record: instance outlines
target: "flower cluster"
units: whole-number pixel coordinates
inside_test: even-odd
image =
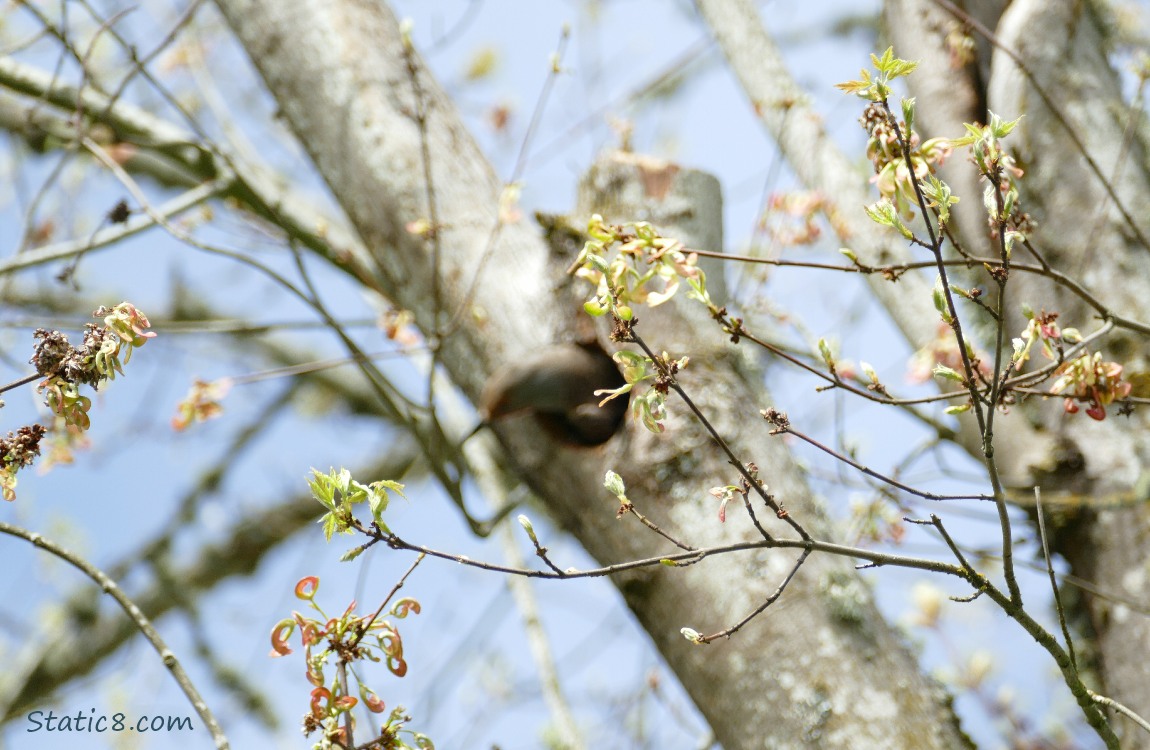
[[[912,383],[925,383],[938,374],[937,370],[939,366],[955,372],[961,373],[964,369],[962,355],[952,329],[944,323],[937,325],[937,334],[934,339],[913,354],[908,364],[907,380]],[[989,378],[991,372],[985,355],[966,341],[966,355],[975,370],[976,375],[982,378]]]
[[[697,254],[687,251],[679,240],[663,237],[646,221],[623,225],[607,225],[599,214],[592,216],[588,226],[588,239],[574,264],[576,276],[594,285],[593,295],[584,305],[585,312],[593,316],[602,316],[609,312],[624,324],[634,321],[633,304],[643,304],[654,307],[672,299],[684,278],[689,286],[688,298],[704,304],[713,315],[724,314],[711,300],[706,288],[705,274],[697,265]],[[662,421],[667,415],[665,401],[675,374],[687,365],[689,357],[673,359],[665,352],[654,359],[639,353],[623,350],[612,356],[622,367],[626,384],[618,389],[594,391],[596,396],[605,396],[602,403],[631,392],[635,384],[648,379],[653,380],[653,387],[631,399],[632,414],[649,430],[658,433],[665,429]],[[657,279],[662,288],[655,288]]]
[[[71,346],[66,336],[58,331],[37,330],[34,335],[39,341],[30,361],[44,378],[38,386],[38,391],[44,393],[46,405],[68,425],[74,425],[85,431],[90,425],[88,414],[92,400],[80,393],[79,387],[86,384],[96,390],[105,381],[113,380],[117,374],[123,374],[123,364],[129,361],[133,350],[157,334],[144,330],[149,327],[148,318],[130,303],[124,302],[113,308],[99,307],[93,316],[103,318],[104,325],[88,324],[85,328],[83,343],[78,347]]]
[[[1044,310],[1036,315],[1028,306],[1024,306],[1023,313],[1028,321],[1027,326],[1012,343],[1014,348],[1013,359],[1017,365],[1028,361],[1031,350],[1035,343],[1039,343],[1043,355],[1050,361],[1062,359],[1065,343],[1075,344],[1082,340],[1080,332],[1074,328],[1061,328],[1057,321],[1059,313],[1048,313]]]
[[[94,317],[102,317],[106,328],[114,333],[124,342],[134,348],[142,346],[147,339],[155,337],[156,333],[144,331],[151,326],[146,316],[131,304],[127,302],[123,302],[113,308],[100,307],[94,313]],[[125,352],[125,362],[129,361],[131,354],[131,348]]]
[[[1033,347],[1037,343],[1046,359],[1060,363],[1054,373],[1058,377],[1051,388],[1052,393],[1065,395],[1064,408],[1066,413],[1075,414],[1080,410],[1079,403],[1088,404],[1085,413],[1093,419],[1101,421],[1106,418],[1106,406],[1131,394],[1132,384],[1122,378],[1123,366],[1113,361],[1104,361],[1100,353],[1085,350],[1065,361],[1066,344],[1077,344],[1084,339],[1076,328],[1061,328],[1057,322],[1058,314],[1044,311],[1036,314],[1028,307],[1024,307],[1023,312],[1028,321],[1027,326],[1013,342],[1013,361],[1020,365],[1028,360]]]
[[[177,406],[177,415],[171,419],[171,427],[177,431],[183,431],[192,424],[207,421],[221,416],[223,412],[222,401],[232,387],[232,379],[224,378],[214,381],[204,381],[196,378],[188,394]]]
[[[379,612],[366,616],[354,614],[356,603],[352,602],[339,617],[327,617],[315,599],[320,579],[315,576],[302,578],[295,586],[295,597],[304,601],[319,614],[320,619],[308,618],[298,612],[276,624],[271,636],[273,658],[293,653],[288,641],[298,626],[305,653],[306,679],[313,687],[310,694],[310,707],[303,720],[303,729],[306,736],[321,731],[322,737],[313,747],[319,750],[349,746],[348,728],[354,730],[355,720],[350,711],[361,701],[371,713],[382,714],[386,708],[384,701],[348,667],[358,661],[384,661],[388,669],[399,678],[407,673],[407,663],[403,657],[403,645],[398,629],[388,620],[378,618]],[[401,705],[391,711],[375,741],[381,747],[434,749],[432,741],[424,735],[405,728],[410,717]],[[390,616],[401,620],[409,614],[419,614],[421,607],[417,600],[406,598],[397,601],[389,611]],[[355,677],[358,696],[352,695],[346,680],[347,673]],[[333,660],[339,663],[336,672],[328,681],[324,672]],[[409,735],[413,745],[403,738]]]
[[[643,354],[626,350],[620,350],[613,355],[613,359],[621,365],[625,381],[624,385],[616,389],[601,389],[594,392],[595,396],[605,396],[598,406],[602,406],[612,399],[630,393],[636,384],[645,380],[654,380],[653,387],[635,397],[631,403],[631,410],[634,418],[642,423],[647,430],[656,433],[661,433],[666,429],[661,420],[667,419],[666,398],[669,388],[666,377],[659,374],[660,366],[673,376],[688,365],[689,357],[684,357],[674,360],[664,351],[659,358],[659,365]]]
[[[705,275],[697,265],[697,254],[688,252],[679,240],[663,237],[647,221],[624,225],[607,225],[601,216],[597,214],[592,216],[587,230],[590,237],[575,262],[576,276],[589,282],[595,289],[592,297],[584,305],[584,309],[593,316],[600,316],[610,312],[622,320],[629,321],[633,318],[633,305],[642,304],[654,307],[668,301],[677,293],[682,279],[686,279],[691,288],[690,297],[711,305],[705,286]]]
[[[878,224],[896,229],[905,239],[913,239],[912,231],[902,222],[913,217],[912,207],[917,201],[920,190],[928,207],[934,209],[940,225],[949,222],[950,206],[958,202],[948,186],[934,175],[935,171],[951,153],[952,142],[944,138],[934,138],[923,141],[915,130],[915,99],[903,97],[901,104],[903,119],[899,122],[891,112],[888,101],[893,92],[889,84],[893,79],[911,74],[918,63],[894,57],[892,48],[888,47],[882,56],[871,55],[875,75],[864,69],[859,79],[836,84],[837,88],[856,95],[870,102],[859,122],[868,133],[867,154],[876,172],[872,180],[878,188],[882,197],[880,201],[865,209],[868,216]]]
[[[916,200],[914,182],[924,183],[946,159],[952,151],[949,139],[937,137],[921,142],[920,136],[910,128],[905,120],[899,123],[897,129],[884,107],[879,104],[871,103],[864,111],[860,123],[868,134],[866,153],[874,168],[875,174],[871,179],[883,197],[894,204],[899,214],[908,219],[912,215],[911,204]],[[913,177],[908,167],[899,134],[905,134],[910,146],[910,160],[913,167]]]
[[[24,427],[0,441],[0,494],[8,501],[15,500],[16,474],[21,468],[31,465],[40,454],[42,440],[46,435],[54,446],[47,461],[57,463],[70,462],[71,448],[83,443],[83,432],[90,427],[91,399],[79,390],[83,385],[95,389],[123,372],[123,364],[129,360],[133,349],[141,346],[156,333],[145,331],[150,325],[145,315],[127,301],[112,308],[99,307],[93,316],[103,318],[103,325],[89,324],[85,326],[82,345],[74,348],[62,332],[38,329],[33,333],[36,341],[30,362],[42,379],[37,386],[37,392],[44,394],[45,404],[53,413],[53,423],[50,430],[39,423]]]
[[[1014,158],[1002,146],[1001,141],[1014,130],[1022,118],[1004,122],[996,113],[990,112],[990,122],[986,125],[963,123],[968,135],[951,141],[954,147],[970,146],[972,160],[989,183],[984,191],[984,204],[992,233],[997,237],[1000,227],[1005,226],[1005,251],[1008,258],[1013,245],[1027,236],[1035,227],[1031,217],[1022,211],[1019,204],[1018,181],[1024,174]]]
[[[767,232],[773,243],[783,246],[809,245],[818,241],[822,235],[818,222],[818,216],[825,210],[827,203],[822,194],[816,191],[793,191],[782,193],[774,193],[769,197],[767,209],[760,226]]]
[[[1059,377],[1051,388],[1054,393],[1067,394],[1064,403],[1065,413],[1072,414],[1079,412],[1078,402],[1089,404],[1084,412],[1093,419],[1100,421],[1106,418],[1106,406],[1117,400],[1127,397],[1131,393],[1132,385],[1122,379],[1123,367],[1115,362],[1104,362],[1100,353],[1083,352],[1080,356],[1063,363],[1055,372]]]
[[[31,464],[40,453],[40,442],[46,431],[39,423],[19,428],[15,433],[9,432],[6,438],[0,440],[0,491],[5,500],[11,501],[15,500],[16,474],[20,469]]]

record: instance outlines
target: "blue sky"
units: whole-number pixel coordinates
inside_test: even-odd
[[[564,23],[572,35],[554,93],[546,104],[523,176],[523,208],[562,212],[573,204],[577,179],[599,150],[619,141],[610,119],[631,120],[634,148],[716,174],[724,187],[726,249],[746,251],[765,195],[797,187],[687,3],[646,0],[535,3],[405,1],[392,6],[415,21],[415,41],[458,105],[501,176],[510,176]],[[268,367],[248,344],[214,334],[190,334],[158,327],[160,336],[136,354],[126,374],[94,398],[92,448],[46,476],[27,473],[5,519],[52,536],[107,567],[169,524],[171,511],[202,474],[231,455],[234,432],[255,421],[267,422],[259,439],[241,451],[220,487],[197,500],[171,554],[187,562],[205,542],[219,539],[231,520],[302,492],[308,467],[359,466],[387,449],[395,437],[377,422],[350,417],[315,393],[299,407],[267,414],[289,385],[280,378],[237,387],[226,401],[226,417],[174,436],[168,423],[192,379],[242,376]],[[424,615],[403,625],[412,668],[405,680],[377,680],[388,704],[403,703],[442,748],[500,745],[504,750],[537,747],[546,716],[533,677],[518,616],[500,577],[439,562],[427,562],[404,590],[424,602]],[[238,747],[268,746],[269,736],[206,674],[194,651],[200,638],[267,694],[282,724],[272,735],[276,747],[301,747],[296,725],[308,702],[299,659],[268,660],[268,635],[274,622],[299,606],[290,592],[298,577],[316,574],[328,612],[340,612],[351,597],[367,604],[387,590],[411,559],[375,551],[349,566],[337,560],[349,543],[324,543],[317,527],[267,557],[251,577],[234,578],[201,600],[198,624],[168,617],[158,623],[170,645],[187,659]],[[636,747],[626,735],[595,728],[640,727],[651,739],[647,747],[694,748],[705,728],[612,588],[602,581],[535,586],[575,713],[602,747]],[[54,281],[58,266],[24,272],[1,281],[9,297],[35,295],[80,307],[129,299],[148,312],[164,313],[180,293],[222,315],[259,323],[314,322],[314,314],[259,274],[153,231],[81,262],[78,291]],[[865,23],[836,36],[826,30],[845,14],[874,15],[877,3],[763,3],[769,25],[835,137],[864,164],[859,102],[831,88],[856,74],[876,42]],[[845,358],[867,360],[900,386],[909,353],[856,280],[787,270],[750,286],[776,310],[786,310],[798,339],[837,336]],[[1053,664],[986,606],[952,607],[940,633],[915,632],[929,669],[944,666],[987,647],[996,659],[989,692],[1011,684],[1026,711],[1040,722],[1071,707],[1068,697],[1049,687]],[[200,112],[213,137],[237,131],[319,205],[331,203],[298,149],[269,119],[273,106],[209,6],[198,17],[212,53],[208,65],[217,82],[197,95],[243,104]],[[869,464],[888,469],[924,438],[909,420],[812,391],[816,383],[772,367],[768,380],[775,402],[817,426],[820,435],[848,443]],[[80,576],[22,542],[3,540],[8,576],[0,580],[0,635],[9,660],[63,628],[52,613],[61,598],[87,586]],[[149,648],[138,644],[123,649],[65,693],[57,705],[62,712],[183,715],[192,713]],[[435,485],[416,481],[388,519],[407,538],[478,558],[499,559],[498,545],[474,539]],[[58,239],[83,235],[124,192],[116,183],[71,163],[46,195],[42,215],[56,219]],[[54,164],[53,157],[13,163],[3,148],[4,168],[19,177],[0,189],[0,254],[17,248],[27,206]],[[199,237],[242,250],[289,273],[294,262],[256,226],[220,206]],[[6,304],[2,338],[8,380],[25,375],[34,325],[76,328],[76,315],[40,324]],[[306,264],[331,311],[343,320],[371,320],[375,312],[354,286],[316,261]],[[884,570],[871,575],[880,603],[896,619],[913,608],[910,592],[923,576]],[[285,326],[264,339],[323,358],[342,353],[331,334]],[[698,50],[676,95],[633,102],[630,96],[690,50]],[[16,749],[74,747],[75,736],[45,736],[15,722],[2,731],[0,743]],[[548,527],[538,510],[528,510],[557,559],[578,567],[592,564],[576,543]],[[172,8],[148,6],[127,19],[144,47],[175,17]],[[984,510],[951,517],[953,530],[979,543],[998,534]],[[27,389],[6,394],[5,431],[34,418],[36,397]],[[958,702],[971,734],[995,747],[979,697],[966,694]],[[960,484],[928,461],[915,477],[934,490]],[[821,482],[833,508],[868,493]],[[491,75],[469,82],[465,71],[484,53],[494,60]],[[377,330],[352,328],[366,351],[388,348]],[[401,383],[415,383],[411,367],[397,359],[382,366]],[[52,47],[40,46],[20,59],[43,67],[53,64]],[[170,736],[136,737],[124,747],[172,747]],[[799,449],[821,479],[834,480],[835,468]],[[939,550],[911,530],[905,550],[925,554]],[[128,95],[174,118],[141,84]],[[196,93],[196,80],[176,69],[172,85]],[[138,568],[125,582],[129,589],[150,583],[149,572]],[[836,257],[833,242],[801,252],[822,259]],[[496,107],[511,112],[505,131],[490,126]],[[1038,573],[1025,579],[1037,601],[1046,595]],[[956,473],[974,471],[956,452],[948,454]],[[661,676],[659,696],[643,688],[651,674]],[[179,746],[210,746],[200,731]],[[114,747],[97,736],[80,747]]]

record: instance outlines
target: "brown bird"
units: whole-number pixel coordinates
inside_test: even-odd
[[[605,443],[619,428],[627,412],[629,393],[598,406],[603,397],[594,395],[595,390],[614,389],[624,385],[625,381],[614,361],[596,344],[573,343],[550,346],[528,357],[506,365],[495,372],[486,385],[480,400],[480,413],[484,424],[504,417],[525,413],[534,413],[543,427],[553,438],[571,445],[592,446]]]

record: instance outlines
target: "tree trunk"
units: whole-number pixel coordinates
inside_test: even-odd
[[[1107,60],[1100,5],[1092,2],[1013,0],[999,26],[1002,0],[958,1],[978,22],[998,30],[997,44],[1017,53],[1034,79],[1023,76],[1010,56],[968,27],[979,43],[977,59],[966,68],[953,64],[945,36],[965,27],[935,0],[886,0],[884,24],[897,56],[921,63],[909,80],[922,137],[963,136],[962,122],[986,122],[985,106],[1006,119],[1027,115],[1006,143],[1028,172],[1021,182],[1023,205],[1039,223],[1033,241],[1053,267],[1082,282],[1111,313],[1147,322],[1145,301],[1150,293],[1150,199],[1146,120],[1142,112],[1123,103],[1118,78]],[[1060,506],[1054,540],[1077,574],[1102,595],[1086,597],[1098,649],[1099,690],[1145,716],[1150,714],[1150,685],[1145,678],[1145,654],[1150,651],[1150,581],[1145,564],[1145,544],[1150,541],[1148,430],[1114,414],[1099,424],[1080,414],[1068,420],[1059,403],[1032,400],[996,422],[995,454],[1008,487],[1023,493],[1038,484],[1051,505]],[[759,115],[807,186],[836,197],[827,215],[842,240],[870,264],[899,256],[882,250],[866,220],[855,221],[842,209],[871,201],[856,187],[842,187],[853,171],[828,142],[816,117],[807,110],[763,29],[758,12],[745,0],[696,0]],[[1099,311],[1055,284],[1016,271],[1010,278],[1009,337],[1023,329],[1022,302],[1062,314],[1059,322],[1088,332],[1098,325]],[[955,232],[973,255],[994,255],[980,201],[983,188],[965,158],[948,162],[941,175],[964,200],[955,210]],[[877,279],[871,287],[914,349],[924,345],[922,321],[938,318],[915,308],[908,296],[926,300],[919,286],[894,290]],[[1119,329],[1104,342],[1105,357],[1124,363],[1128,377],[1150,370],[1144,335]],[[956,441],[981,463],[981,437],[972,420],[963,420]],[[1146,734],[1125,719],[1116,720],[1127,747],[1150,747]],[[1099,173],[1112,183],[1125,217],[1103,187]],[[1051,101],[1065,114],[1066,124],[1053,115]],[[1037,94],[1035,82],[1051,97],[1048,103]],[[1145,422],[1145,408],[1129,418]],[[1091,155],[1097,168],[1091,168],[1083,152]]]
[[[1090,2],[1016,0],[1006,11],[997,31],[1001,43],[1015,52],[1034,79],[1028,80],[1013,59],[1000,50],[995,52],[988,96],[989,107],[1004,118],[1024,117],[1010,143],[1027,172],[1021,183],[1023,206],[1039,221],[1034,240],[1051,264],[1084,285],[1115,314],[1148,322],[1150,281],[1150,181],[1144,112],[1124,105],[1118,77],[1106,57],[1108,43],[1097,8]],[[1144,406],[1128,417],[1116,416],[1113,406],[1104,422],[1063,414],[1060,403],[1031,405],[1030,415],[1065,444],[1062,465],[1047,475],[1050,493],[1074,505],[1058,540],[1075,574],[1114,594],[1085,597],[1097,643],[1100,691],[1144,716],[1150,716],[1150,682],[1146,677],[1146,654],[1150,652],[1150,620],[1144,612],[1150,599],[1150,572],[1145,561],[1150,535],[1150,423]],[[1028,284],[1026,301],[1034,307],[1060,312],[1060,323],[1089,331],[1100,325],[1097,312],[1063,289],[1047,284]],[[1099,346],[1105,358],[1123,363],[1127,376],[1150,369],[1146,335],[1118,329]],[[1120,718],[1124,748],[1150,747],[1150,735]],[[1132,613],[1129,603],[1141,603],[1142,614]],[[1111,196],[1103,186],[1103,178],[1114,188]]]
[[[217,0],[280,106],[281,110],[377,260],[379,289],[411,311],[429,335],[459,311],[459,326],[442,340],[442,362],[458,385],[474,400],[495,368],[555,341],[578,338],[567,292],[554,293],[558,279],[547,274],[549,249],[536,233],[518,223],[503,227],[487,258],[484,251],[496,222],[500,185],[444,95],[413,52],[406,56],[397,22],[384,4],[362,0]],[[784,595],[784,606],[757,619],[728,641],[694,647],[678,633],[684,625],[710,632],[732,624],[767,599],[793,564],[796,553],[777,550],[728,555],[691,566],[632,573],[615,582],[726,748],[826,747],[951,748],[964,744],[942,692],[919,674],[914,658],[874,609],[869,592],[847,560],[812,555]],[[498,431],[523,479],[596,558],[605,563],[666,554],[673,546],[627,519],[616,521],[617,502],[601,486],[608,467],[622,473],[635,504],[671,534],[701,546],[755,538],[747,521],[718,522],[708,487],[733,483],[738,475],[695,421],[678,415],[663,438],[628,428],[602,449],[576,450],[542,439],[531,421],[512,421]],[[828,527],[780,441],[770,438],[756,411],[767,406],[759,373],[731,348],[717,346],[715,324],[675,309],[667,311],[681,326],[676,337],[651,344],[693,357],[682,382],[744,460],[756,460],[773,493],[817,535]],[[425,240],[404,230],[409,222],[429,218],[421,152],[420,104],[413,90],[409,59],[427,103],[426,134],[442,247],[436,287],[434,257]]]
[[[1143,240],[1150,232],[1150,184],[1144,112],[1124,105],[1118,77],[1106,57],[1108,46],[1099,8],[1092,3],[1013,0],[999,21],[993,11],[978,19],[994,33],[996,45],[985,90],[965,96],[958,92],[971,90],[970,78],[952,67],[948,81],[944,37],[953,18],[931,1],[892,0],[886,4],[886,25],[898,55],[926,62],[925,75],[910,78],[925,137],[962,134],[962,121],[986,121],[986,112],[956,109],[956,102],[978,99],[1007,121],[1025,115],[1006,143],[1026,171],[1020,183],[1022,206],[1038,222],[1032,241],[1050,265],[1081,283],[1112,313],[1148,322],[1146,299],[1150,291],[1150,249]],[[1041,485],[1044,499],[1059,511],[1048,515],[1056,548],[1071,564],[1072,574],[1092,585],[1093,592],[1074,598],[1085,605],[1096,649],[1097,690],[1145,716],[1150,715],[1150,683],[1146,681],[1145,654],[1150,652],[1150,581],[1144,559],[1150,533],[1147,415],[1144,407],[1128,417],[1116,416],[1114,407],[1104,422],[1064,413],[1058,402],[1031,401],[1021,410],[1037,436],[1056,439],[1044,460],[1013,467],[1020,487]],[[1010,282],[1012,335],[1023,328],[1020,304],[1060,314],[1059,323],[1088,332],[1099,325],[1099,311],[1050,281],[1016,272]],[[1098,349],[1125,366],[1127,376],[1149,369],[1146,335],[1118,329]],[[981,255],[989,240],[983,212],[958,216],[962,234]],[[1146,733],[1121,717],[1114,722],[1124,747],[1150,747]],[[1130,225],[1102,184],[1103,177],[1113,186],[1119,203],[1135,224]],[[954,190],[961,196],[981,194],[981,185]],[[969,162],[952,166],[971,173]],[[1008,51],[1021,59],[1024,72]]]

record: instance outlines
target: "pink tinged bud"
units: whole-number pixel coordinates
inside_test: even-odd
[[[301,624],[302,629],[301,634],[301,639],[304,644],[310,646],[320,642],[325,634],[325,632],[320,630],[314,622],[305,620],[301,616],[297,616],[297,623]]]
[[[326,708],[331,698],[331,692],[325,687],[318,687],[312,691],[310,704],[312,716],[317,719],[321,719],[325,717],[326,713]]]
[[[417,600],[410,598],[403,598],[397,602],[392,608],[392,615],[402,619],[410,613],[418,615],[421,611],[421,605]]]
[[[318,577],[310,576],[302,579],[295,585],[295,596],[302,600],[312,600],[317,592],[319,581]]]
[[[385,709],[385,702],[381,699],[372,691],[361,686],[361,697],[369,711],[376,713],[383,713]]]
[[[274,658],[290,654],[292,651],[287,642],[295,628],[295,622],[290,618],[286,618],[278,623],[271,635],[272,651],[269,655]]]

